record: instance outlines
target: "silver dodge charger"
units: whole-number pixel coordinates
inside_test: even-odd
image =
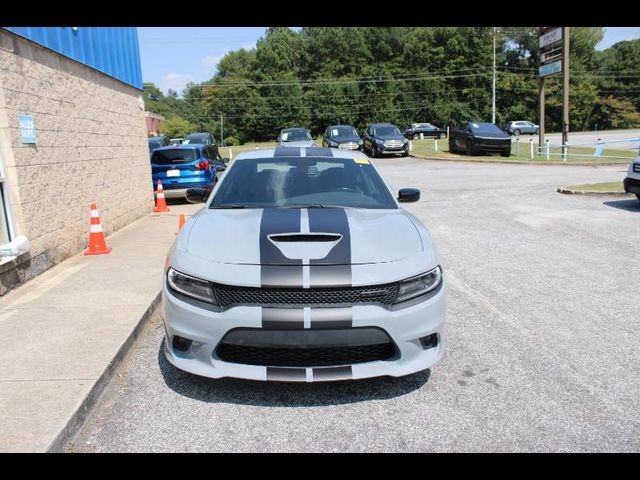
[[[193,189],[188,192],[189,201],[206,201],[206,205],[186,222],[169,253],[164,274],[162,301],[166,333],[164,347],[167,360],[179,369],[210,378],[232,377],[257,380],[315,382],[405,375],[428,369],[442,357],[445,313],[445,280],[429,232],[416,217],[404,210],[399,203],[419,201],[420,191],[412,188],[400,189],[397,199],[367,156],[357,151],[322,148],[278,147],[239,154],[207,199],[204,191]]]

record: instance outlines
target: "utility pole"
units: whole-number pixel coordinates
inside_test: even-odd
[[[496,124],[496,27],[493,27],[493,71],[492,94],[492,123]]]
[[[569,123],[569,59],[570,55],[569,48],[569,27],[563,27],[563,59],[562,57],[563,66],[562,70],[563,76],[563,112],[562,135],[562,144],[566,145],[568,141]],[[566,158],[566,147],[563,147],[563,158]]]
[[[220,142],[221,146],[224,146],[223,128],[223,115],[224,114],[220,113],[221,121],[221,140]]]

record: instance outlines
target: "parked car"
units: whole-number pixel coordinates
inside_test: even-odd
[[[154,191],[157,187],[157,180],[161,180],[166,198],[186,198],[186,193],[189,188],[200,187],[210,192],[217,181],[217,172],[226,169],[225,162],[213,146],[200,144],[184,145],[163,147],[154,150],[151,155],[152,178]]]
[[[460,153],[464,152],[468,155],[473,155],[481,153],[499,153],[505,157],[510,156],[511,148],[511,137],[496,125],[492,123],[480,122],[466,122],[460,126],[450,131],[449,142],[449,152],[454,153]]]
[[[404,137],[408,139],[419,139],[421,133],[425,137],[439,138],[442,139],[446,137],[447,133],[446,129],[439,128],[429,123],[414,123],[408,127],[403,133]]]
[[[184,139],[182,138],[173,138],[169,140],[170,145],[178,145],[182,144]]]
[[[314,147],[316,146],[310,133],[306,128],[286,128],[282,129],[277,139],[279,146],[308,147]]]
[[[631,161],[629,167],[627,177],[624,179],[623,184],[625,192],[634,193],[640,201],[640,157]]]
[[[395,125],[388,123],[378,123],[376,124],[367,125],[363,139],[363,150],[369,154],[373,158],[386,154],[396,154],[400,153],[403,157],[407,157],[409,150],[409,142]]]
[[[197,133],[191,134],[184,138],[182,144],[197,144],[212,145],[216,145],[215,139],[212,134],[203,132],[201,133]]]
[[[320,148],[302,150],[291,148],[270,148],[240,153],[204,206],[195,213],[180,232],[163,271],[162,302],[165,335],[162,352],[176,368],[210,378],[234,377],[262,381],[322,382],[384,376],[398,377],[428,369],[443,357],[447,282],[427,227],[402,208],[403,202],[419,201],[420,190],[406,187],[393,194],[367,156],[357,151]],[[200,189],[189,189],[191,199],[202,202],[206,194]]]
[[[517,136],[523,133],[534,135],[539,133],[539,127],[540,126],[528,121],[511,121],[506,124],[505,130],[508,134]]]
[[[150,155],[152,153],[154,149],[170,145],[169,141],[166,136],[162,135],[161,136],[151,137],[148,138],[149,151]]]
[[[346,125],[333,125],[328,127],[327,127],[324,133],[322,145],[331,148],[337,148],[351,150],[361,150],[363,146],[363,141],[354,126]]]

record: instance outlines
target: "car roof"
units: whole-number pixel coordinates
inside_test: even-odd
[[[354,126],[346,124],[342,124],[338,125],[331,125],[327,127],[327,129],[331,128],[344,127],[348,127],[355,128]]]
[[[187,144],[173,145],[161,147],[154,150],[155,151],[159,151],[174,150],[179,149],[183,150],[196,149],[202,149],[200,148],[207,146],[203,144],[199,144],[195,143],[197,144]]]
[[[368,127],[385,126],[396,126],[391,123],[387,122],[383,122],[385,123],[375,123],[367,125]]]
[[[200,137],[207,137],[212,135],[209,133],[194,133],[192,134],[191,134],[184,138],[187,138],[185,139]]]
[[[281,132],[298,131],[308,131],[308,129],[303,127],[292,127],[288,128],[285,128],[281,130]]]
[[[278,147],[274,148],[264,148],[247,151],[241,153],[234,159],[237,161],[252,159],[279,158],[287,159],[311,157],[316,158],[322,157],[344,159],[369,159],[365,154],[357,150],[347,150],[319,147]],[[297,148],[301,149],[299,155],[292,155],[293,151]]]

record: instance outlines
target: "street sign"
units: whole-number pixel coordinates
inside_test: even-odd
[[[33,117],[32,115],[18,115],[18,117],[20,132],[22,139],[23,144],[36,144],[36,132]]]
[[[550,31],[540,36],[539,44],[541,49],[549,45],[562,41],[562,28],[557,28]]]
[[[562,55],[562,49],[560,45],[551,49],[545,52],[540,52],[540,63],[542,64],[549,63],[556,60],[561,59]]]
[[[545,65],[541,65],[539,68],[539,77],[544,77],[556,74],[562,72],[562,62],[563,61],[559,60]]]

